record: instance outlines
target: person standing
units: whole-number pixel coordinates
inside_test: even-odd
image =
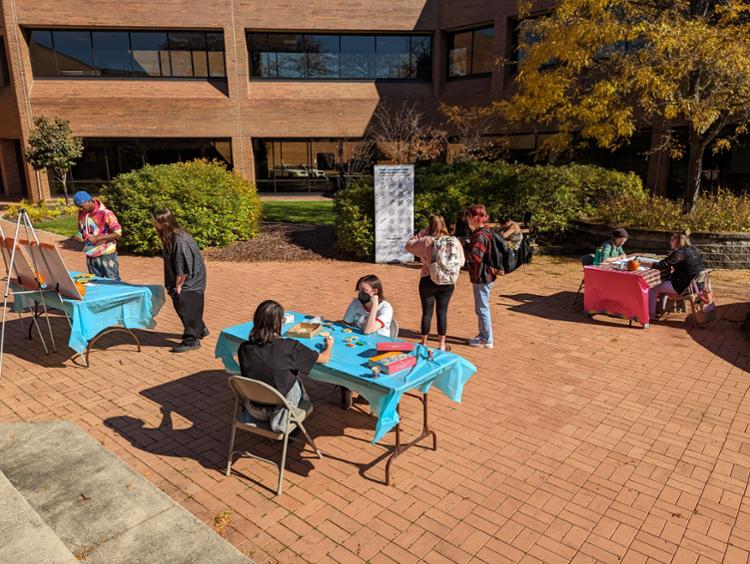
[[[490,299],[491,291],[497,276],[496,272],[490,265],[490,255],[493,243],[493,235],[491,231],[486,225],[489,219],[486,207],[480,204],[470,206],[467,212],[467,220],[472,234],[469,245],[468,262],[470,281],[472,282],[476,313],[478,318],[478,335],[468,341],[469,346],[493,349],[493,335],[491,318]]]
[[[79,231],[76,238],[84,243],[83,251],[86,255],[88,272],[96,276],[120,281],[119,266],[116,240],[122,236],[122,229],[114,213],[106,207],[100,200],[92,198],[90,194],[84,191],[77,191],[74,195],[73,201],[78,208],[78,223]]]
[[[181,353],[200,348],[200,340],[208,336],[209,332],[203,321],[204,299],[206,284],[206,272],[204,260],[194,239],[178,224],[169,208],[154,212],[154,224],[163,245],[162,255],[164,263],[165,286],[172,299],[174,307],[184,327],[181,343],[173,348],[172,352]]]
[[[428,227],[415,235],[405,244],[405,250],[419,257],[422,263],[419,292],[422,309],[421,326],[421,344],[426,347],[434,309],[436,309],[439,350],[446,351],[447,315],[448,305],[453,293],[456,281],[465,262],[463,247],[458,238],[449,234],[443,217],[439,215],[430,215]]]

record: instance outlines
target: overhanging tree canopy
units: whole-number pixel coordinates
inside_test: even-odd
[[[516,78],[517,92],[511,99],[497,103],[497,108],[511,124],[538,123],[552,127],[558,131],[543,141],[541,150],[551,155],[571,147],[592,144],[612,150],[628,141],[641,123],[665,126],[666,135],[660,149],[677,158],[687,150],[689,158],[686,211],[692,210],[700,189],[703,153],[710,146],[716,151],[728,148],[741,135],[745,133],[750,122],[750,4],[745,0],[562,0],[550,14],[526,19],[520,25],[519,58]],[[670,125],[686,124],[689,132],[686,147],[671,134]],[[529,16],[529,5],[523,0],[520,6],[521,17]]]

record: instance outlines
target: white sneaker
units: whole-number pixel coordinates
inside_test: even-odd
[[[480,337],[477,337],[470,339],[467,344],[472,347],[477,347],[491,349],[494,347],[493,343],[489,343]]]

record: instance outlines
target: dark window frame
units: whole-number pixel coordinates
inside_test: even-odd
[[[52,54],[55,64],[55,75],[37,75],[34,71],[32,60],[32,72],[35,79],[92,80],[102,79],[111,80],[207,80],[226,80],[226,42],[223,41],[223,49],[209,46],[208,34],[221,34],[224,40],[223,30],[211,29],[174,29],[134,28],[69,28],[29,27],[24,29],[24,34],[28,45],[31,46],[32,32],[49,32]],[[94,74],[77,76],[61,74],[57,50],[55,46],[55,32],[70,31],[87,32],[89,36]],[[96,63],[96,52],[93,41],[93,32],[124,32],[128,34],[128,51],[130,58],[130,69],[126,74],[119,76],[98,74],[99,70]],[[203,34],[204,50],[207,72],[207,76],[196,76],[192,49],[190,52],[191,76],[172,76],[172,51],[169,39],[171,33],[198,33]],[[163,32],[167,38],[166,48],[159,51],[159,76],[144,76],[136,73],[135,68],[136,62],[133,58],[133,46],[132,33]],[[222,52],[224,75],[211,75],[211,68],[209,64],[208,52]],[[169,63],[169,72],[165,74],[164,63],[161,52],[166,52]]]
[[[7,52],[4,41],[4,36],[0,34],[0,90],[10,86],[11,82],[10,70],[7,57]]]
[[[488,29],[493,29],[493,42],[495,34],[495,26],[494,22],[490,22],[483,24],[465,28],[445,30],[445,37],[446,49],[445,53],[446,61],[446,81],[452,81],[469,80],[483,78],[491,78],[494,71],[478,73],[473,73],[474,59],[475,32],[482,31]],[[451,75],[451,53],[452,37],[464,33],[470,33],[469,51],[467,57],[469,67],[467,75]]]
[[[433,79],[432,64],[433,58],[434,32],[415,32],[405,33],[383,32],[356,32],[343,31],[339,32],[323,31],[279,31],[259,30],[247,29],[245,33],[249,70],[248,80],[271,81],[381,82],[431,83]],[[262,67],[261,51],[253,51],[253,44],[259,44],[263,47],[268,45],[270,36],[297,35],[302,37],[302,50],[298,52],[304,56],[304,76],[296,77],[279,77],[278,64],[274,65],[276,76],[262,76],[257,73],[258,68]],[[378,78],[378,37],[401,37],[409,39],[409,50],[408,54],[409,63],[408,78]],[[341,55],[345,54],[342,50],[343,37],[358,36],[372,38],[374,46],[372,54],[373,58],[372,76],[364,77],[343,77],[342,59]],[[337,67],[336,77],[310,77],[309,56],[318,53],[307,49],[308,36],[329,36],[338,38]],[[420,66],[416,57],[414,37],[429,38],[429,76],[419,77],[418,72]]]

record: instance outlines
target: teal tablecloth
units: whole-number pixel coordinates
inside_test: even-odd
[[[78,353],[83,353],[86,349],[89,341],[102,331],[110,327],[141,328],[153,328],[156,324],[155,318],[166,300],[163,286],[149,285],[137,285],[97,278],[86,285],[86,291],[82,301],[65,298],[61,300],[57,293],[49,291],[43,291],[42,295],[47,308],[64,311],[70,316],[72,326],[68,346]],[[14,310],[19,311],[23,308],[34,308],[34,302],[40,302],[40,293],[18,294],[14,298]]]
[[[309,376],[315,380],[344,386],[358,393],[367,399],[377,420],[373,444],[378,441],[400,421],[396,409],[403,394],[413,388],[425,393],[434,385],[455,402],[460,402],[463,386],[476,371],[476,367],[458,355],[446,352],[435,351],[433,360],[429,360],[427,348],[420,345],[416,346],[415,353],[419,359],[416,366],[391,376],[384,374],[374,379],[367,360],[377,354],[376,342],[398,340],[375,334],[364,335],[355,328],[350,334],[342,331],[346,326],[339,323],[323,329],[331,333],[335,340],[331,362],[324,365],[316,364]],[[237,351],[241,343],[246,341],[253,324],[248,322],[221,330],[214,355],[221,359],[227,371],[236,374],[240,372],[237,357]],[[316,337],[311,339],[297,339],[311,349],[323,350],[324,337]],[[283,334],[295,324],[307,317],[299,313],[288,312],[295,316],[295,322],[283,325]],[[344,338],[357,336],[364,346],[347,347]]]

